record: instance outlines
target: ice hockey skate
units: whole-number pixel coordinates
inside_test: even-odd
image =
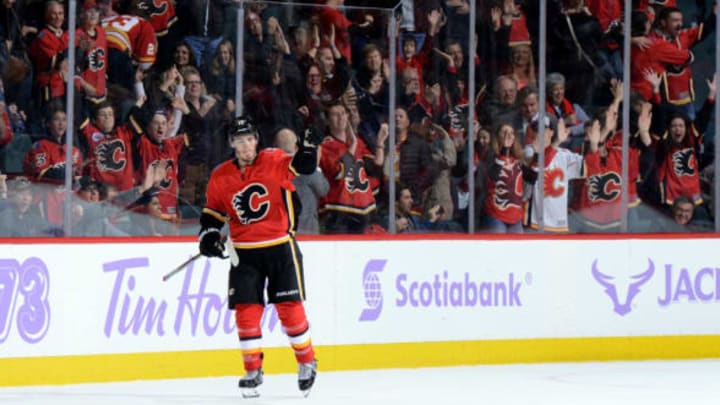
[[[314,383],[316,375],[317,365],[316,359],[311,362],[307,363],[300,363],[298,366],[298,385],[300,390],[304,397],[308,396]]]
[[[241,389],[241,393],[244,398],[256,398],[260,396],[260,394],[257,387],[263,383],[263,371],[261,367],[260,369],[247,371],[246,375],[240,379],[238,384],[240,389]]]

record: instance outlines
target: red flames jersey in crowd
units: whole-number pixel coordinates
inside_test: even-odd
[[[109,134],[105,134],[87,120],[79,127],[88,147],[88,164],[85,170],[92,178],[103,183],[112,185],[120,191],[128,190],[135,185],[135,175],[132,152],[133,148],[133,138],[137,135],[142,133],[142,128],[131,115],[129,124],[117,127]]]
[[[319,10],[319,18],[321,30],[321,38],[329,37],[331,31],[329,27],[334,26],[335,28],[335,45],[342,56],[346,59],[348,63],[352,63],[350,34],[348,30],[352,22],[341,12],[335,8],[324,7]],[[323,43],[322,46],[330,46],[333,44]]]
[[[127,51],[134,61],[140,64],[144,64],[151,65],[155,62],[157,53],[157,41],[153,26],[147,21],[140,17],[132,15],[119,15],[102,20],[102,26],[107,34],[108,47],[114,48],[121,51]]]
[[[63,220],[64,182],[63,178],[51,178],[47,176],[48,172],[52,169],[64,171],[66,164],[66,144],[60,144],[56,141],[48,138],[43,138],[34,143],[31,150],[26,154],[24,162],[24,172],[32,176],[34,181],[54,184],[58,186],[49,186],[41,187],[36,196],[39,199],[45,213],[47,221],[53,224],[62,224]],[[74,173],[82,164],[82,158],[80,150],[76,147],[72,147],[72,158]]]
[[[361,138],[357,138],[357,145],[354,156],[350,154],[347,145],[333,137],[327,137],[320,146],[321,152],[320,167],[329,183],[329,190],[326,196],[320,200],[320,209],[346,212],[364,215],[376,210],[371,181],[368,177],[364,166],[363,157],[372,157]]]
[[[688,136],[691,144],[676,145],[673,143],[669,144],[669,149],[662,151],[658,158],[663,160],[658,162],[658,180],[660,184],[661,197],[663,202],[672,206],[674,199],[682,195],[687,195],[693,200],[695,204],[701,204],[703,201],[700,188],[699,173],[698,162],[696,158],[696,148],[701,143],[702,138],[694,127],[688,128],[687,138]]]
[[[40,31],[35,39],[30,45],[28,54],[32,61],[35,69],[35,81],[36,85],[41,92],[42,99],[46,101],[52,98],[65,95],[65,84],[59,72],[60,63],[64,58],[63,54],[66,50],[69,42],[67,31],[57,31],[49,27],[45,27]]]
[[[162,212],[168,219],[173,219],[177,217],[177,209],[179,156],[187,142],[185,135],[179,135],[171,138],[165,139],[158,143],[152,141],[146,136],[138,137],[138,150],[140,158],[140,166],[138,169],[138,179],[144,179],[146,175],[147,169],[150,165],[156,165],[163,161],[168,161],[168,166],[167,173],[164,180],[161,181],[159,186],[160,192],[158,196]]]
[[[159,37],[166,35],[169,29],[177,20],[176,13],[174,8],[173,1],[167,0],[141,0],[137,5],[149,15],[149,21],[155,31],[156,36]]]
[[[244,167],[239,166],[236,159],[226,161],[217,167],[211,175],[206,192],[207,202],[203,212],[229,224],[230,237],[236,248],[245,249],[271,246],[287,242],[291,238],[295,215],[291,194],[295,190],[291,180],[297,175],[291,165],[292,156],[279,149],[269,148],[260,151],[252,164]]]
[[[56,179],[50,179],[45,176],[50,169],[64,169],[66,162],[66,146],[48,138],[44,138],[35,142],[30,151],[27,152],[24,162],[24,172],[32,176],[35,181],[44,181],[61,184],[64,180]],[[77,147],[73,147],[72,152],[72,157],[73,167],[76,168],[82,164],[82,157],[80,151]]]
[[[672,104],[681,105],[687,104],[691,102],[695,99],[692,73],[688,65],[682,65],[679,69],[675,69],[671,71],[666,71],[663,75],[663,88],[665,99]],[[675,39],[670,39],[663,37],[661,33],[653,32],[648,36],[667,41],[679,50],[688,50],[703,38],[704,24],[700,23],[697,27],[681,30]]]
[[[578,209],[581,216],[580,220],[590,227],[600,230],[619,225],[621,213],[622,161],[622,149],[610,146],[607,150],[607,156],[601,157],[599,152],[587,153],[584,161],[586,172],[586,178],[581,181],[577,190],[577,197]],[[638,205],[640,201],[636,193],[637,188],[636,183],[639,179],[639,171],[638,164],[639,153],[637,149],[630,148],[629,153],[629,177],[631,181],[628,184],[628,206],[633,207]]]
[[[678,49],[678,47],[662,39],[655,37],[650,37],[651,44],[648,49],[643,50],[636,46],[632,46],[631,71],[631,89],[639,92],[643,97],[647,101],[651,100],[653,93],[652,85],[644,77],[644,72],[649,69],[661,74],[666,71],[665,64],[679,65],[685,65],[691,62],[693,58],[692,53],[686,49]]]
[[[105,30],[99,26],[95,28],[95,36],[91,35],[81,28],[76,29],[76,45],[79,45],[81,39],[87,40],[91,45],[85,52],[85,56],[86,66],[84,66],[81,74],[82,78],[96,89],[97,93],[94,97],[87,97],[97,103],[104,100],[106,93],[107,51],[107,40]]]
[[[628,207],[636,207],[640,202],[637,192],[637,182],[644,180],[640,177],[640,151],[632,146],[629,150],[628,161],[628,175],[631,180],[628,184]],[[608,150],[608,153],[613,153],[622,154],[622,142],[621,131],[617,130],[613,135],[606,140],[605,145]]]
[[[497,179],[488,176],[487,181],[487,195],[485,203],[485,212],[486,214],[507,224],[514,224],[520,222],[523,217],[523,200],[522,202],[523,188],[522,161],[512,156],[506,156],[498,155],[495,159],[495,164],[500,164],[502,167],[499,172]]]
[[[677,0],[655,0],[651,3],[657,6],[668,7],[677,7]],[[638,4],[636,9],[641,10],[646,10],[651,4],[650,0],[639,0]]]
[[[593,16],[597,18],[602,30],[606,32],[613,21],[620,21],[622,17],[622,10],[623,6],[621,1],[613,0],[614,1],[602,0],[586,0],[585,4],[588,8]]]
[[[531,45],[531,40],[527,24],[526,16],[519,5],[515,5],[515,11],[512,18],[509,35],[509,46],[526,45]]]

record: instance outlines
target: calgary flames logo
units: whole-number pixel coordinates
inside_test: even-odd
[[[618,198],[621,192],[621,178],[616,172],[610,172],[605,174],[593,175],[587,179],[588,188],[587,191],[587,196],[590,201],[595,202],[602,201],[609,202]]]
[[[673,171],[679,176],[691,176],[695,171],[695,161],[693,151],[691,148],[687,148],[676,152],[672,154]]]
[[[99,144],[95,149],[96,167],[101,171],[121,171],[126,166],[126,159],[124,158],[126,150],[124,142],[119,139],[115,139]]]
[[[269,193],[265,186],[259,183],[251,183],[232,197],[232,204],[241,223],[244,225],[259,221],[266,217],[270,208]]]
[[[361,161],[356,161],[347,155],[342,158],[341,165],[341,170],[340,172],[343,176],[345,180],[345,187],[350,193],[365,192],[369,190],[369,181],[366,173]]]
[[[89,52],[88,57],[88,66],[91,71],[99,71],[105,67],[105,51],[101,48],[94,48]]]
[[[565,190],[565,186],[562,186],[562,182],[564,179],[564,174],[563,170],[555,168],[557,169],[546,169],[544,172],[544,197],[558,197],[562,196]]]

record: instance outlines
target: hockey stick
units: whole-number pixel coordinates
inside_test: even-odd
[[[198,252],[198,253],[188,259],[166,274],[162,278],[163,283],[176,274],[185,269],[188,265],[196,260],[202,256],[202,254]],[[234,249],[232,242],[229,237],[224,238],[229,252],[229,257],[233,266],[237,266],[239,262],[239,259]],[[223,259],[228,258],[226,255]]]
[[[193,262],[202,256],[202,254],[198,252],[198,253],[188,259],[166,274],[162,277],[162,281],[164,282],[168,280],[168,279],[186,268],[186,266]]]

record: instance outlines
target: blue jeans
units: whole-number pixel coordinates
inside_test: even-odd
[[[221,36],[213,38],[198,36],[188,36],[183,39],[191,48],[195,57],[198,68],[202,67],[206,64],[209,64],[215,54],[217,47],[224,38]]]
[[[489,215],[485,215],[482,221],[481,226],[481,232],[488,233],[502,234],[507,233],[515,233],[522,234],[523,232],[522,221],[518,221],[517,223],[507,224]]]

